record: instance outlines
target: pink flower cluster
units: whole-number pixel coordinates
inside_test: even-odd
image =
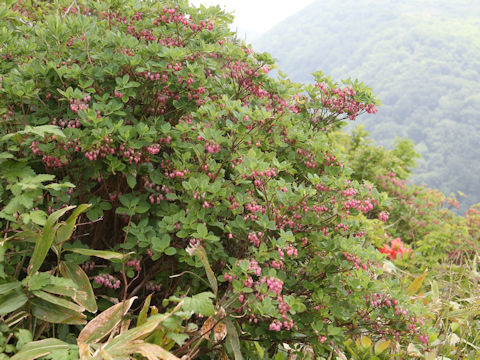
[[[372,200],[367,199],[363,201],[359,200],[351,199],[352,200],[347,200],[344,204],[345,209],[357,209],[362,212],[366,213],[372,210],[374,206],[373,205]]]
[[[131,259],[133,260],[129,260],[126,264],[126,266],[133,267],[137,272],[141,271],[142,267],[141,266],[140,260],[136,259]]]
[[[376,113],[377,109],[374,104],[361,103],[355,99],[356,95],[356,91],[350,86],[343,88],[330,88],[326,83],[317,83],[314,85],[320,89],[322,94],[321,101],[322,105],[332,113],[337,115],[346,113],[351,120],[355,120],[359,114],[365,111],[368,113]]]
[[[118,289],[120,286],[120,280],[109,274],[103,274],[95,276],[94,281],[96,283],[105,286],[109,288]]]
[[[216,153],[220,151],[220,145],[215,143],[212,141],[208,141],[205,145],[205,149],[208,153],[212,154]]]
[[[154,283],[156,282],[150,281],[146,283],[145,288],[147,291],[158,292],[160,291],[162,286],[159,284]]]
[[[344,252],[343,254],[346,260],[351,263],[355,270],[359,270],[361,267],[363,270],[367,270],[370,264],[367,264],[363,263],[359,257],[352,253]]]
[[[261,278],[260,283],[260,284],[265,283],[267,284],[269,291],[270,291],[276,294],[277,296],[281,294],[283,287],[284,283],[280,279],[272,277],[267,277],[265,276]]]
[[[379,220],[384,222],[388,221],[389,217],[389,213],[384,211],[382,212],[380,212],[378,218]]]
[[[251,232],[248,236],[248,238],[249,242],[253,244],[254,246],[259,247],[260,245],[261,240],[263,236],[263,233],[261,232]]]
[[[88,109],[89,107],[87,103],[91,100],[91,96],[89,95],[80,100],[76,99],[70,99],[70,107],[72,111],[76,114],[78,114],[79,111],[84,111]]]

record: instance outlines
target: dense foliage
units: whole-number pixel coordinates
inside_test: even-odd
[[[342,126],[362,113],[376,113],[376,101],[368,88],[358,81],[338,84],[320,73],[314,74],[314,85],[301,85],[266,75],[274,65],[270,55],[255,53],[228,31],[230,17],[217,8],[192,8],[187,2],[118,0],[86,1],[33,2],[12,1],[0,9],[1,26],[0,149],[0,321],[0,358],[103,359],[212,359],[216,358],[285,359],[294,355],[299,359],[355,358],[366,359],[450,354],[471,355],[471,346],[448,348],[453,333],[476,348],[477,314],[464,315],[453,330],[450,317],[441,331],[437,331],[445,294],[432,285],[431,296],[423,292],[428,267],[436,269],[450,260],[476,268],[475,258],[479,229],[479,210],[473,207],[465,220],[444,208],[442,194],[405,184],[416,156],[409,142],[400,142],[392,152],[369,144],[362,129],[352,136],[341,133]],[[447,292],[463,311],[471,310],[458,291]],[[435,310],[426,306],[435,298]],[[448,226],[455,238],[444,234]]]
[[[478,119],[480,108],[480,76],[478,70],[480,66],[480,3],[472,0],[419,0],[397,1],[393,0],[327,1],[319,0],[283,22],[254,42],[256,50],[267,51],[277,58],[281,67],[294,81],[310,82],[310,73],[321,69],[337,78],[358,78],[369,84],[382,103],[377,117],[362,120],[378,144],[391,147],[396,136],[407,137],[413,140],[422,156],[414,178],[417,183],[440,189],[446,193],[461,191],[468,196],[463,202],[462,212],[466,211],[466,205],[480,201],[480,190],[477,179],[477,171],[480,166],[480,151],[477,145],[480,126]]]

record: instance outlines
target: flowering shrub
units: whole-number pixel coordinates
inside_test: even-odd
[[[104,310],[118,300],[131,305],[137,295],[147,306],[129,314],[144,320],[151,304],[151,314],[181,308],[144,340],[180,358],[213,358],[217,356],[280,359],[289,350],[306,359],[312,351],[319,359],[344,352],[346,342],[367,336],[372,341],[405,347],[411,342],[428,349],[428,334],[418,304],[413,306],[393,275],[383,273],[383,256],[377,249],[375,228],[385,234],[384,226],[401,216],[386,193],[405,185],[388,171],[405,168],[409,158],[393,155],[395,162],[362,171],[337,137],[343,121],[376,111],[376,101],[368,88],[359,82],[336,83],[321,73],[314,74],[315,85],[300,85],[266,76],[274,64],[269,54],[257,54],[230,34],[227,15],[217,8],[192,8],[184,1],[59,1],[61,9],[39,1],[38,8],[19,1],[4,10],[0,97],[3,135],[0,139],[0,216],[4,237],[33,234],[46,223],[49,215],[69,204],[91,204],[65,249],[74,249],[67,259],[92,279],[95,295]],[[31,242],[2,242],[1,252],[8,260],[0,271],[1,286],[24,275],[23,259],[33,254]],[[55,336],[48,323],[62,323],[62,341],[79,333],[67,320],[51,318],[39,336]],[[395,239],[387,253],[392,258],[409,251]],[[29,328],[37,319],[28,311],[14,326]],[[40,270],[56,272],[58,259],[51,253]],[[20,310],[14,307],[0,313],[7,314]],[[399,227],[401,234],[412,230]]]

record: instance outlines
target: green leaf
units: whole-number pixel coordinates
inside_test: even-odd
[[[122,259],[127,257],[132,254],[134,254],[134,252],[130,252],[125,254],[125,255],[117,252],[102,250],[96,250],[84,248],[68,248],[70,249],[66,249],[66,251],[70,251],[76,253],[88,256],[93,256],[102,258],[108,260],[122,260]]]
[[[46,339],[25,344],[22,348],[17,354],[10,358],[12,360],[32,360],[50,354],[54,351],[62,350],[66,350],[70,349],[75,346],[54,338]]]
[[[90,281],[88,277],[81,267],[74,263],[70,262],[61,262],[59,266],[60,271],[64,277],[72,280],[77,286],[79,290],[86,294],[83,296],[77,296],[74,300],[83,306],[90,312],[95,313],[97,310],[97,305],[95,297]]]
[[[44,211],[38,210],[34,210],[29,213],[30,217],[30,218],[35,224],[43,226],[45,225],[47,217],[47,215]]]
[[[83,313],[78,312],[42,299],[36,297],[31,300],[31,304],[32,314],[39,319],[47,322],[54,323],[63,324],[78,325],[82,325],[86,323],[85,316]]]
[[[26,295],[20,290],[17,290],[0,296],[0,315],[8,314],[22,307],[26,303],[28,299]]]
[[[204,224],[200,223],[198,224],[196,229],[198,238],[205,239],[208,235],[208,231],[207,227]]]
[[[147,319],[147,315],[149,308],[151,300],[152,294],[149,294],[145,300],[144,304],[141,311],[140,312],[137,319],[137,326],[139,326],[145,323]]]
[[[171,256],[175,255],[177,251],[176,248],[172,247],[167,247],[169,248],[165,249],[164,253],[169,256]]]
[[[146,323],[140,326],[130,329],[108,342],[109,343],[105,346],[105,350],[113,352],[114,349],[120,346],[130,344],[136,340],[140,338],[145,337],[152,333],[164,319],[167,315],[154,315],[149,318]]]
[[[235,360],[243,360],[243,356],[242,356],[240,343],[238,333],[235,326],[231,320],[231,319],[228,318],[224,320],[227,328],[227,340],[230,345],[232,349],[234,354]]]
[[[81,204],[75,209],[65,222],[61,225],[57,231],[55,243],[59,244],[69,240],[75,228],[76,223],[78,218],[80,214],[88,209],[92,205],[88,204]]]
[[[51,278],[54,277],[49,273],[45,272],[41,272],[33,275],[29,278],[26,279],[27,281],[28,290],[33,291],[42,289],[45,286],[50,283]]]
[[[132,189],[136,186],[137,182],[137,181],[136,177],[131,174],[127,174],[126,179],[127,177],[127,182],[128,186]]]
[[[0,295],[2,295],[10,292],[11,291],[21,288],[22,283],[18,281],[14,281],[4,284],[0,285]]]
[[[46,134],[50,134],[55,136],[59,138],[65,138],[65,134],[63,132],[58,126],[54,125],[45,125],[33,127],[27,125],[24,130],[18,132],[18,134],[34,134],[41,138],[45,138]]]
[[[30,276],[38,271],[44,260],[54,240],[56,231],[59,225],[60,224],[55,225],[56,221],[66,212],[72,209],[76,206],[68,206],[56,211],[49,216],[46,222],[42,232],[42,236],[39,240],[36,245],[28,267],[28,275]]]
[[[32,292],[34,296],[56,305],[72,310],[76,312],[81,313],[85,310],[84,307],[78,305],[70,301],[64,299],[57,296],[52,295],[46,292],[39,290]]]
[[[204,292],[193,296],[184,298],[184,302],[183,307],[185,311],[191,311],[196,314],[200,314],[206,316],[212,316],[214,313],[214,306],[211,299],[215,295],[210,292]]]
[[[193,249],[193,254],[197,256],[202,263],[205,269],[207,276],[208,280],[213,291],[214,291],[215,297],[217,297],[218,291],[218,285],[217,280],[213,271],[209,263],[207,255],[205,250],[202,246],[198,246]]]
[[[16,346],[17,350],[21,350],[22,347],[26,344],[32,341],[33,341],[33,336],[31,332],[29,330],[25,329],[19,329],[15,332],[15,336],[18,340]]]
[[[14,158],[13,154],[6,152],[1,152],[0,155],[0,160],[3,159],[9,159]]]

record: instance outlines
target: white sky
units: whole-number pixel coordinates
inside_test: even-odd
[[[190,4],[197,5],[201,4],[208,5],[219,5],[224,8],[229,12],[234,12],[235,19],[234,24],[234,30],[237,26],[240,32],[244,31],[253,36],[266,31],[289,16],[299,11],[306,6],[315,0],[190,0]]]

